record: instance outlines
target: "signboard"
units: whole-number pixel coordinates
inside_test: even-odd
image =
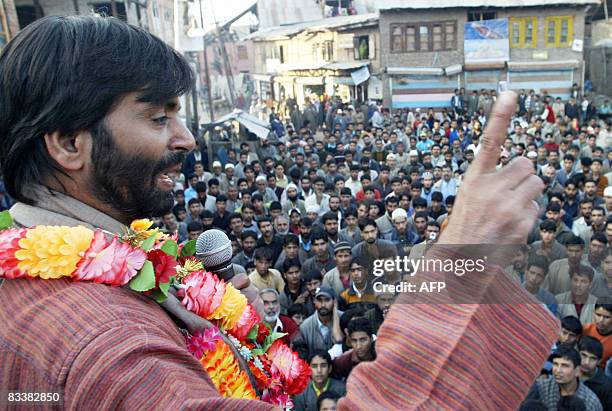
[[[496,19],[490,20],[476,21],[465,23],[464,40],[464,54],[466,63],[479,63],[509,61],[509,40],[508,19]]]
[[[381,79],[375,76],[371,76],[369,80],[368,85],[368,97],[372,99],[383,99],[382,83]]]
[[[577,52],[581,52],[583,51],[584,43],[582,39],[574,39],[572,43],[572,50]]]
[[[370,72],[369,71],[368,66],[363,66],[363,67],[355,71],[351,72],[351,76],[355,85],[359,85],[364,82],[367,81],[370,76]]]

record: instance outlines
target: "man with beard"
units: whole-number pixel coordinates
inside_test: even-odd
[[[568,180],[565,184],[564,192],[565,198],[562,209],[563,209],[564,213],[563,221],[570,229],[573,228],[573,220],[577,217],[579,209],[580,199],[576,182],[573,180]]]
[[[378,238],[378,228],[376,222],[368,217],[359,222],[359,229],[360,227],[362,241],[354,246],[352,250],[353,258],[362,261],[367,265],[366,270],[367,273],[371,273],[371,269],[374,260],[389,257],[394,257],[398,254],[395,246],[392,242]],[[368,280],[372,280],[371,274],[368,274]]]
[[[316,290],[314,301],[316,311],[301,324],[299,334],[293,341],[293,347],[302,359],[309,358],[315,351],[320,350],[328,351],[334,344],[343,342],[343,335],[340,326],[340,316],[343,314],[337,309],[336,296],[332,288],[321,286]]]
[[[269,326],[272,332],[285,333],[281,340],[290,347],[292,341],[297,335],[299,328],[292,319],[284,315],[280,314],[281,307],[279,301],[279,295],[278,291],[272,288],[267,288],[260,291],[259,295],[263,303],[264,309],[264,323]]]
[[[331,211],[330,211],[321,216],[321,222],[323,226],[324,231],[327,236],[330,250],[333,251],[335,246],[340,242],[346,242],[351,240],[344,235],[338,231],[339,227],[337,214]]]
[[[375,220],[381,237],[387,239],[391,236],[393,229],[392,214],[398,207],[399,198],[391,195],[385,199],[385,214]]]
[[[0,56],[0,163],[8,194],[19,202],[10,211],[18,225],[28,227],[44,224],[96,226],[120,234],[133,219],[162,214],[172,206],[172,180],[166,174],[178,171],[186,153],[194,148],[194,140],[179,118],[179,96],[192,90],[195,79],[183,57],[145,31],[112,18],[73,16],[49,16],[29,24],[4,47]],[[0,362],[15,365],[1,368],[0,385],[21,392],[60,392],[63,407],[79,409],[112,408],[120,404],[132,409],[179,408],[271,410],[273,405],[221,397],[185,344],[184,338],[168,315],[153,301],[126,288],[63,279],[53,280],[7,279],[0,288],[1,312],[5,326],[0,327]],[[500,307],[467,311],[455,304],[444,304],[434,317],[429,306],[425,312],[416,304],[404,304],[402,296],[386,318],[395,338],[385,338],[390,350],[381,352],[374,363],[359,366],[352,372],[351,390],[344,400],[346,408],[375,409],[381,395],[367,389],[389,374],[385,388],[400,395],[388,399],[390,408],[410,407],[415,401],[436,404],[441,399],[432,386],[456,375],[444,398],[459,399],[465,408],[494,403],[505,409],[515,409],[523,386],[535,377],[554,331],[547,313],[537,306],[521,304],[502,307],[504,316],[513,319],[511,335],[505,327],[490,327],[491,319],[502,314]],[[525,162],[518,158],[506,168],[508,175],[496,172],[497,148],[515,104],[511,93],[501,94],[484,136],[483,149],[461,187],[473,195],[459,195],[452,221],[443,233],[444,244],[465,244],[468,237],[481,243],[517,243],[524,239],[537,211],[529,205],[542,186],[528,174]],[[477,352],[482,361],[496,363],[498,367],[473,368],[473,353],[460,346],[465,335],[484,335],[484,346],[500,340],[512,351],[529,341],[533,356],[505,358],[492,351]],[[425,342],[422,326],[405,318],[423,318],[426,325],[445,324],[444,341],[457,348],[452,353],[440,352],[431,353],[434,366],[413,375],[411,361],[439,343],[440,336],[428,333]],[[488,286],[514,289],[493,265],[486,268],[497,280],[474,286],[476,294],[489,290]],[[198,320],[190,333],[211,325],[177,305],[177,316]],[[498,380],[513,381],[500,391],[474,381]],[[474,227],[472,212],[477,209],[480,217]],[[468,358],[459,369],[456,358]],[[322,323],[329,324],[329,316],[323,316]]]
[[[271,264],[273,267],[283,250],[283,241],[279,237],[275,235],[274,229],[272,221],[269,217],[263,217],[257,221],[258,228],[261,233],[262,234],[257,243],[257,248],[265,248],[270,250],[271,259]]]
[[[292,183],[289,183],[286,188],[284,193],[285,199],[281,198],[282,208],[283,213],[288,215],[292,209],[298,209],[303,216],[306,212],[304,200],[299,198],[298,189],[296,185]]]
[[[281,215],[276,216],[274,219],[274,229],[278,237],[282,240],[289,234],[289,220],[286,216],[281,214]]]
[[[254,262],[254,254],[256,246],[257,240],[257,234],[252,231],[244,231],[239,238],[241,238],[241,243],[242,251],[232,258],[232,263],[245,267],[250,263]]]

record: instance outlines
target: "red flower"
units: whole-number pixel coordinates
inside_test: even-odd
[[[159,287],[160,284],[167,283],[170,281],[170,277],[174,276],[176,273],[177,262],[175,258],[166,254],[165,252],[159,249],[158,249],[147,252],[147,259],[152,262],[155,271],[156,283],[155,288]]]
[[[26,272],[19,269],[18,267],[19,261],[15,256],[15,252],[20,249],[19,242],[25,236],[27,229],[23,228],[24,229],[8,229],[0,232],[0,278],[13,279],[26,276]]]
[[[259,324],[258,332],[256,338],[256,342],[261,345],[263,344],[266,337],[270,334],[270,330],[268,326],[263,323]]]
[[[248,304],[245,310],[244,310],[238,323],[231,329],[228,332],[242,342],[245,341],[252,327],[260,322],[260,318],[258,314],[252,305]]]
[[[267,351],[267,355],[271,358],[272,362],[271,372],[278,370],[285,383],[286,393],[290,395],[299,394],[306,389],[311,373],[310,366],[304,361],[284,343],[280,340],[276,340]]]

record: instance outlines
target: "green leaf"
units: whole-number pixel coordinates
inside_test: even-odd
[[[255,324],[250,331],[247,336],[247,339],[250,340],[255,341],[256,338],[258,333],[259,325],[260,324]]]
[[[259,348],[254,348],[256,349],[251,349],[253,356],[260,356],[266,353],[265,352],[263,349]]]
[[[0,212],[0,230],[4,230],[13,227],[13,220],[8,210]]]
[[[157,301],[155,302],[161,303],[167,300],[167,293],[165,294],[161,291],[158,289],[152,293],[152,297]]]
[[[152,248],[154,244],[156,239],[156,235],[152,235],[142,242],[141,247],[144,251],[148,251]]]
[[[190,241],[186,242],[181,251],[181,257],[190,257],[195,255],[196,247],[196,240],[192,240]]]
[[[163,294],[163,295],[167,296],[168,295],[168,291],[170,287],[171,282],[172,280],[170,282],[166,283],[160,283],[159,285],[159,289]]]
[[[165,252],[168,255],[173,257],[177,257],[178,251],[178,244],[173,240],[168,240],[163,243],[161,250]]]
[[[155,287],[155,276],[153,264],[147,260],[144,264],[142,268],[136,276],[130,281],[129,285],[131,289],[135,291],[142,292],[150,290]]]
[[[267,351],[272,344],[277,340],[288,334],[286,333],[271,332],[266,338],[264,341],[263,347],[264,351],[268,352]]]

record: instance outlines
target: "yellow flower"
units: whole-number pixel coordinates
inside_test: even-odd
[[[215,349],[207,352],[200,361],[204,368],[205,368],[218,391],[225,397],[253,399],[257,399],[256,394],[245,372],[241,370],[230,349],[222,340],[216,342]]]
[[[131,223],[130,228],[134,231],[139,232],[146,231],[153,225],[153,221],[152,221],[148,219],[137,219],[139,220],[135,220]]]
[[[77,265],[90,245],[94,235],[93,231],[84,227],[46,226],[38,226],[27,231],[26,236],[19,241],[20,250],[15,252],[15,256],[19,261],[18,265],[19,269],[27,271],[28,275],[45,279],[55,279],[65,276],[70,277],[75,270]]]
[[[225,285],[225,291],[221,303],[213,313],[210,318],[211,319],[220,320],[222,328],[226,330],[232,329],[240,320],[243,311],[246,309],[247,301],[246,297],[241,294],[230,282]]]

